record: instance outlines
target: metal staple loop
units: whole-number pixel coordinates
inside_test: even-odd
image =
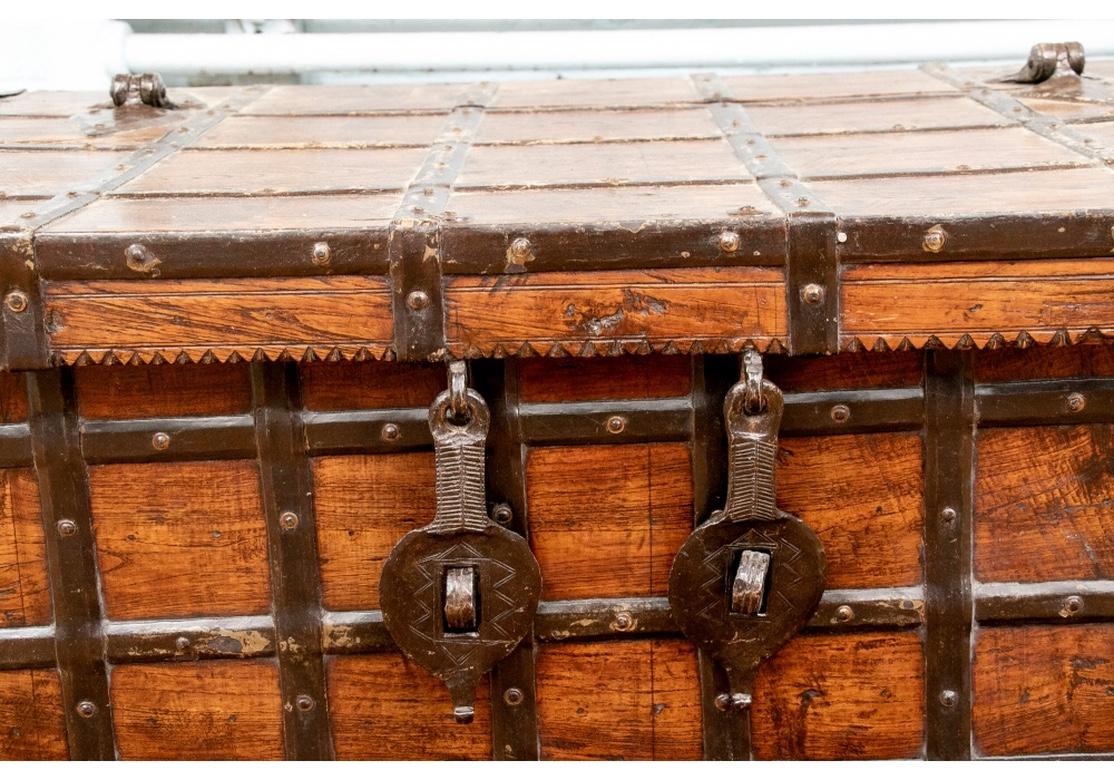
[[[745,383],[744,410],[747,414],[758,414],[766,407],[767,403],[763,389],[763,367],[761,355],[755,350],[749,349],[743,353],[743,379]]]
[[[466,420],[470,414],[467,393],[467,373],[465,361],[454,361],[448,364],[449,390],[449,408],[450,414],[454,421],[462,422]]]

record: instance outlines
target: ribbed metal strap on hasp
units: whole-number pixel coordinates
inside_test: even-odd
[[[765,520],[770,521],[778,518],[775,489],[775,474],[779,429],[784,403],[780,389],[762,377],[760,357],[754,351],[744,354],[744,378],[728,392],[724,405],[724,417],[728,434],[729,466],[725,513],[729,521]]]
[[[490,413],[481,396],[473,390],[467,390],[468,407],[467,418],[458,422],[451,419],[450,391],[441,394],[431,407],[430,426],[435,448],[436,490],[436,516],[427,528],[429,533],[439,535],[467,532],[481,532],[492,522],[487,516],[485,505],[485,445],[490,423]]]

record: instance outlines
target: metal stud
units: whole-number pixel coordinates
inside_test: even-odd
[[[524,237],[518,237],[511,242],[510,249],[511,255],[517,259],[527,259],[532,253],[532,244],[530,240]]]
[[[311,696],[304,694],[296,696],[295,705],[300,712],[307,713],[314,709],[316,705],[315,701]]]
[[[87,719],[94,717],[97,712],[97,706],[92,702],[88,700],[83,700],[76,705],[75,710],[80,717]]]
[[[841,424],[847,422],[851,416],[851,411],[847,405],[843,404],[836,404],[831,408],[830,415],[833,421]]]
[[[524,695],[520,688],[512,687],[506,690],[503,697],[506,704],[510,706],[516,706],[520,704],[524,701]]]
[[[190,648],[191,643],[189,639],[185,636],[181,636],[176,639],[175,644],[176,648],[179,652],[183,652]]]
[[[614,435],[622,433],[625,429],[627,422],[626,418],[620,415],[615,415],[610,417],[609,417],[606,423],[606,428],[608,432]]]
[[[1083,601],[1081,597],[1077,595],[1072,595],[1064,599],[1061,615],[1065,616],[1077,614],[1083,608]]]
[[[1077,413],[1083,410],[1086,406],[1086,399],[1084,395],[1078,392],[1073,392],[1067,396],[1067,405],[1070,412]]]
[[[61,519],[56,525],[57,532],[63,537],[68,537],[72,536],[76,533],[77,529],[76,523],[70,519]]]
[[[925,251],[933,253],[938,253],[944,249],[948,239],[948,234],[939,224],[928,229],[923,236],[922,247]]]
[[[842,623],[846,623],[854,619],[855,615],[853,608],[848,605],[841,605],[836,611],[836,619]]]
[[[513,519],[513,510],[507,503],[499,503],[494,506],[492,512],[492,519],[501,525],[508,525]]]
[[[398,425],[394,423],[385,423],[382,427],[380,433],[380,438],[384,441],[395,441],[399,439],[401,435],[401,431]]]
[[[412,310],[416,311],[424,309],[429,305],[430,301],[429,295],[425,292],[420,290],[410,292],[406,299],[407,306]]]
[[[941,510],[940,515],[941,520],[947,525],[950,526],[954,524],[958,517],[957,511],[951,507],[946,507]]]
[[[818,284],[813,283],[804,286],[801,290],[801,299],[806,303],[810,305],[819,305],[825,300],[825,291],[824,287]]]
[[[939,700],[942,705],[949,708],[954,707],[958,701],[958,695],[955,690],[945,689],[939,695]]]
[[[624,632],[632,630],[635,625],[635,621],[633,617],[629,612],[624,611],[616,614],[614,622],[614,627],[616,631]]]
[[[738,251],[741,245],[741,240],[739,234],[735,231],[725,230],[719,234],[719,247],[725,253],[733,253]]]
[[[169,448],[171,440],[169,434],[162,432],[157,432],[152,437],[152,446],[155,450],[164,451]]]
[[[5,298],[5,304],[9,310],[15,313],[21,313],[27,310],[29,303],[28,297],[23,291],[16,289],[8,293]]]
[[[331,250],[329,246],[326,242],[318,242],[313,245],[312,252],[312,262],[316,265],[324,266],[329,263],[331,256]]]
[[[294,512],[290,511],[282,512],[278,518],[279,526],[285,530],[293,530],[298,526],[300,521],[298,515]]]

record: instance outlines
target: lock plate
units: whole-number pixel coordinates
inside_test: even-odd
[[[402,653],[448,685],[457,722],[472,722],[475,687],[494,664],[510,654],[531,629],[541,590],[540,569],[525,539],[491,521],[485,509],[484,448],[490,421],[488,409],[479,393],[465,389],[461,378],[435,400],[430,411],[430,426],[435,446],[437,494],[437,512],[431,524],[407,533],[398,543],[384,564],[380,582],[380,601],[386,627]],[[463,374],[463,364],[455,364],[449,373]]]

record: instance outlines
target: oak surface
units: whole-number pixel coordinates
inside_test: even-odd
[[[31,469],[0,469],[0,628],[20,626],[49,624],[52,618],[50,593],[37,480]]]
[[[0,761],[65,760],[68,754],[62,705],[62,695],[58,674],[54,669],[0,670]]]

